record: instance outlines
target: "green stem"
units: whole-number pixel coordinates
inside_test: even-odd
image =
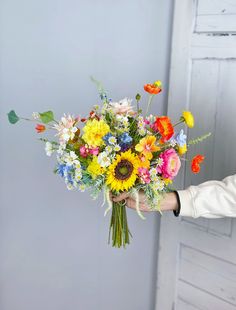
[[[147,106],[146,112],[146,116],[147,116],[149,111],[152,100],[154,96],[155,95],[149,95]]]
[[[108,243],[110,243],[110,238],[112,238],[112,246],[118,248],[122,246],[125,248],[127,243],[128,245],[130,241],[129,239],[130,235],[132,237],[131,233],[129,232],[127,219],[125,201],[121,201],[123,202],[113,202],[111,219],[110,224],[109,230]]]

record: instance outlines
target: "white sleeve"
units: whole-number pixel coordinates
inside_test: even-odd
[[[180,216],[187,216],[195,218],[200,217],[210,218],[231,217],[236,217],[236,175],[233,175],[226,178],[221,181],[211,181],[205,182],[197,186],[191,186],[185,190],[178,191],[180,202],[181,207],[180,212]]]

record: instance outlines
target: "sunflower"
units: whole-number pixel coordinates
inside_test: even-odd
[[[109,167],[107,173],[107,179],[106,184],[110,186],[112,190],[119,192],[120,191],[129,190],[135,183],[137,177],[139,164],[139,158],[129,150],[127,151],[117,155],[114,161]]]

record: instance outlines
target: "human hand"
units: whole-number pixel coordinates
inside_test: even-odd
[[[162,200],[160,206],[161,211],[173,211],[178,209],[178,202],[175,193],[167,193]],[[126,201],[126,205],[130,208],[136,210],[136,203],[135,198],[131,196],[130,192],[125,192],[117,196],[112,196],[111,194],[111,200],[115,202],[118,202],[124,200]],[[143,191],[139,191],[139,207],[140,211],[147,212],[155,211],[148,206],[146,199],[146,197]]]

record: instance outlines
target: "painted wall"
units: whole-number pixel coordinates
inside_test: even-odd
[[[172,11],[172,0],[95,1],[57,0],[30,1],[32,0],[1,0],[0,8],[0,172],[0,310],[116,310],[120,309],[141,310],[154,309],[156,268],[159,222],[159,215],[149,214],[144,222],[133,211],[128,210],[130,228],[134,237],[130,246],[125,250],[116,250],[107,245],[109,217],[104,218],[104,208],[100,207],[102,201],[92,201],[87,193],[69,192],[61,179],[52,173],[55,160],[45,156],[43,147],[31,123],[23,123],[12,126],[7,122],[6,113],[13,108],[22,116],[30,116],[32,111],[44,111],[52,108],[58,118],[64,112],[87,115],[90,106],[99,102],[97,91],[89,79],[90,74],[103,81],[112,99],[117,100],[126,96],[133,97],[140,91],[143,95],[143,99],[148,99],[141,89],[144,83],[160,79],[164,82],[164,91],[154,102],[152,112],[159,114],[165,113],[166,104]]]

